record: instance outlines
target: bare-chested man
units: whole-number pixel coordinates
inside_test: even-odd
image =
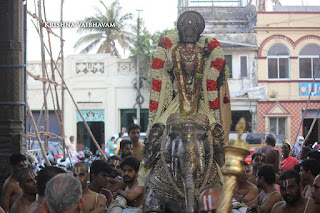
[[[280,186],[280,192],[284,200],[275,204],[271,211],[271,213],[284,213],[288,212],[293,213],[316,213],[317,211],[317,207],[313,200],[310,198],[306,198],[302,196],[301,195],[301,190],[299,186],[300,182],[300,177],[298,173],[296,171],[292,170],[287,170],[283,172],[282,173],[279,178]]]
[[[130,124],[128,128],[128,134],[130,138],[130,142],[131,140],[133,144],[133,156],[138,160],[141,162],[143,158],[142,157],[142,151],[144,147],[144,146],[140,141],[140,133],[141,127],[139,125],[135,124]]]
[[[138,186],[138,184],[137,180],[140,163],[135,157],[131,156],[127,156],[122,160],[120,165],[122,174],[123,180],[127,185],[128,186],[124,189],[126,190],[118,189],[115,194],[119,194],[127,200],[127,205],[133,207],[138,207],[142,205],[144,201],[144,186]]]
[[[273,165],[276,172],[276,173],[279,172],[279,163],[280,159],[279,156],[279,152],[275,147],[274,149],[276,142],[276,137],[274,134],[270,133],[266,135],[265,140],[266,145],[265,146],[256,148],[255,151],[256,152],[264,153],[266,158],[265,160],[265,164],[268,164]]]
[[[311,197],[312,195],[311,190],[313,182],[316,176],[319,174],[320,170],[320,162],[314,159],[310,158],[305,160],[300,163],[300,176],[301,182],[305,187],[303,192],[303,196],[307,198]]]
[[[113,170],[112,169],[109,165],[106,160],[96,160],[94,161],[93,161],[90,168],[91,178],[90,184],[88,188],[92,191],[94,192],[103,194],[106,198],[109,206],[113,199],[113,197],[111,191],[106,188],[109,184],[109,179],[111,174]]]
[[[265,155],[262,153],[255,152],[252,156],[252,161],[250,165],[252,166],[252,170],[249,176],[248,181],[256,185],[257,185],[256,179],[256,175],[258,170],[260,166],[264,165],[265,161]]]
[[[262,189],[262,191],[259,195],[257,199],[257,203],[249,209],[249,211],[256,212],[270,213],[270,212],[273,207],[277,202],[282,201],[282,197],[280,193],[275,186],[275,182],[276,176],[273,166],[269,165],[262,165],[258,170],[256,179],[257,185],[258,187]]]
[[[36,199],[37,189],[36,175],[34,171],[30,168],[24,168],[19,171],[18,175],[18,179],[19,185],[20,187],[23,191],[22,195],[15,201],[10,210],[10,213],[21,213],[26,211]]]
[[[37,192],[38,196],[36,201],[32,203],[32,204],[27,211],[27,213],[49,213],[49,209],[47,207],[45,199],[45,191],[47,182],[57,175],[59,174],[66,173],[65,170],[62,169],[58,167],[52,166],[48,166],[39,171],[39,172],[37,176]]]
[[[89,179],[88,167],[86,164],[82,163],[78,163],[74,165],[73,170],[73,176],[78,179],[81,183],[82,187],[82,197],[85,202],[83,204],[83,213],[103,213],[105,212],[106,200],[105,196],[101,194],[91,191],[88,187],[87,182]]]
[[[20,170],[27,167],[27,161],[25,156],[21,154],[12,154],[10,157],[10,166],[11,174],[7,180],[5,182],[3,186],[2,196],[1,205],[5,212],[8,212],[11,207],[13,204],[18,198],[22,194],[22,190],[19,186],[18,180],[17,179],[17,175]]]
[[[120,142],[121,158],[122,159],[126,158],[125,157],[133,154],[133,145],[132,141],[128,140],[123,140]],[[121,174],[121,171],[120,172]]]
[[[244,174],[238,177],[237,182],[234,192],[234,197],[238,202],[243,203],[249,206],[253,205],[254,204],[254,200],[258,197],[258,190],[257,186],[248,181],[248,176],[250,172],[248,163],[244,162],[243,163]]]

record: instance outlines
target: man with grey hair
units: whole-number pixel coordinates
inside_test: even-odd
[[[79,180],[69,175],[65,174],[59,174],[53,178],[47,183],[45,192],[46,202],[49,209],[50,213],[82,213],[83,202],[82,195],[82,188],[81,184]]]
[[[279,156],[279,152],[275,147],[276,141],[276,137],[274,134],[270,133],[265,136],[265,141],[266,145],[255,149],[255,153],[258,152],[263,153],[265,156],[265,164],[272,165],[274,168],[276,173],[279,172],[280,160]]]

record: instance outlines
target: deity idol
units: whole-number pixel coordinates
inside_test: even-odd
[[[221,188],[221,175],[220,168],[224,162],[223,144],[228,138],[231,122],[230,100],[227,82],[228,68],[224,59],[224,54],[220,44],[216,39],[201,35],[205,26],[205,21],[199,13],[194,11],[189,11],[184,13],[179,17],[177,25],[179,33],[162,38],[155,53],[151,71],[152,81],[152,87],[150,95],[149,118],[149,123],[144,151],[144,159],[139,174],[139,183],[145,183],[146,187],[145,194],[144,212],[198,212],[197,200],[201,192],[208,187]]]

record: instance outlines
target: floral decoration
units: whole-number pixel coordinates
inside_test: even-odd
[[[219,47],[217,46],[221,47],[220,43],[214,38],[213,39],[209,44],[208,46],[212,52],[216,47]]]
[[[155,91],[160,92],[161,90],[161,84],[162,82],[160,80],[152,79],[152,89]]]
[[[162,69],[164,65],[164,61],[158,58],[154,58],[153,61],[152,65],[152,69]]]
[[[208,80],[207,78],[207,89],[208,91],[212,91],[217,90],[217,81],[213,80]]]
[[[217,60],[211,62],[211,67],[213,67],[219,71],[220,72],[221,72],[223,68],[226,63],[224,59],[220,58],[215,59]]]
[[[164,48],[168,50],[169,49],[172,47],[172,43],[170,39],[166,37],[165,37],[161,39],[160,40],[160,41],[158,45],[159,46]]]
[[[149,108],[150,112],[151,112],[158,109],[158,104],[160,103],[150,100],[150,103]]]
[[[209,104],[210,108],[213,109],[219,109],[219,100],[217,97],[215,101],[210,101]]]

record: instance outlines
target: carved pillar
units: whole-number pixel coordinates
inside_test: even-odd
[[[5,180],[10,175],[9,162],[9,156],[12,154],[26,151],[26,147],[24,131],[25,101],[24,95],[25,90],[24,59],[24,54],[23,29],[24,25],[23,4],[23,0],[0,0],[0,81],[0,189],[2,192],[2,186]]]

